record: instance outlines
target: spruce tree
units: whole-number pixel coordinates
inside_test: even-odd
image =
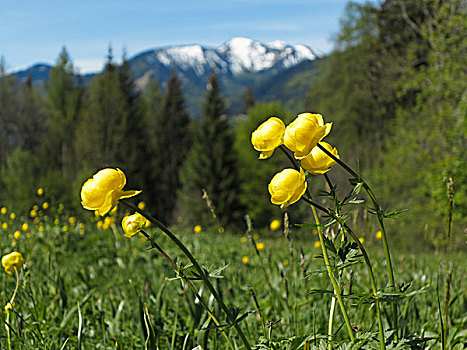
[[[185,107],[184,99],[177,76],[174,71],[167,83],[167,89],[161,109],[156,115],[154,126],[155,131],[154,138],[155,155],[153,171],[154,179],[151,185],[154,195],[147,199],[156,214],[163,222],[168,223],[172,222],[174,209],[175,209],[177,192],[180,187],[179,171],[190,146],[189,127],[190,123],[190,119]]]
[[[232,226],[237,224],[241,221],[242,213],[239,200],[239,184],[237,170],[237,159],[233,144],[234,138],[224,111],[224,103],[220,94],[218,79],[216,75],[212,75],[209,80],[208,90],[201,119],[197,128],[193,145],[189,153],[182,173],[183,189],[183,204],[184,212],[193,223],[206,223],[213,222],[210,212],[202,198],[203,188],[207,192],[221,226]]]

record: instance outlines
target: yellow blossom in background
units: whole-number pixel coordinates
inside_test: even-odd
[[[38,196],[42,196],[44,192],[43,188],[38,188],[37,190],[37,194]]]
[[[109,212],[112,208],[116,206],[119,199],[132,197],[142,192],[133,190],[129,191],[122,191],[122,190],[126,183],[126,178],[124,173],[119,169],[106,168],[96,173],[92,178],[87,180],[83,185],[81,191],[81,195],[82,205],[85,209],[97,211],[100,216],[103,216]]]
[[[37,215],[37,211],[33,209],[32,209],[29,214],[31,216],[29,217],[35,218]]]
[[[253,236],[254,239],[256,240],[260,238],[260,235],[257,233],[256,232]]]
[[[306,157],[301,160],[301,166],[306,170],[312,174],[318,175],[319,174],[323,174],[330,170],[330,167],[336,163],[334,160],[325,153],[317,146],[312,149],[312,150],[309,156]],[[325,142],[318,143],[337,158],[339,158],[338,151],[329,144]]]
[[[21,233],[18,229],[17,231],[15,231],[13,236],[15,239],[19,239],[21,237]]]
[[[3,224],[2,222],[2,228],[3,230],[7,230],[8,229],[8,225],[5,221]]]
[[[247,256],[243,256],[242,261],[243,264],[248,264],[249,260],[249,257]]]
[[[245,243],[247,240],[247,238],[245,237],[241,237],[240,240],[241,243]]]
[[[42,225],[40,226],[39,226],[38,230],[39,232],[43,232],[44,230],[44,226]]]
[[[29,227],[28,223],[23,223],[21,228],[23,232],[24,232],[28,231]]]
[[[36,217],[33,222],[35,223],[33,224],[37,224],[41,221],[40,220],[38,217]]]
[[[33,233],[30,232],[26,233],[26,238],[28,238],[28,239],[33,235],[31,234]]]
[[[49,205],[49,203],[48,202],[44,202],[42,203],[42,207],[44,210],[48,209]]]
[[[281,227],[281,223],[280,221],[276,219],[276,220],[271,221],[270,226],[270,230],[273,231],[274,231],[280,228]]]
[[[196,225],[195,227],[194,225],[193,231],[195,234],[199,234],[202,230],[202,227],[200,225]]]
[[[289,260],[288,259],[284,259],[283,262],[284,265],[288,265],[289,264]]]
[[[13,235],[12,234],[8,234],[8,238],[11,239],[13,239]]]
[[[54,225],[58,225],[60,222],[58,218],[57,217],[54,221]]]
[[[146,221],[145,217],[138,213],[134,213],[134,214],[127,216],[124,217],[122,221],[122,227],[125,233],[124,236],[130,238],[137,234],[144,226]]]
[[[288,125],[285,131],[284,140],[284,145],[294,152],[295,158],[302,159],[308,156],[319,141],[323,138],[330,132],[333,123],[324,123],[323,117],[319,114],[303,113],[298,115],[294,121]]]
[[[380,230],[376,232],[376,238],[378,239],[382,239],[382,233]]]
[[[16,217],[15,213],[11,213],[10,216],[10,220],[14,220]]]
[[[6,207],[2,207],[0,210],[0,212],[3,216],[4,215],[7,213],[7,208]]]
[[[72,216],[68,218],[68,222],[72,225],[74,225],[76,222],[76,218]]]
[[[139,206],[137,207],[141,210],[144,210],[146,207],[146,205],[144,201],[140,201],[137,206]]]
[[[33,205],[33,210],[37,211],[38,209],[39,211],[39,206],[37,205]]]
[[[361,244],[363,244],[365,240],[364,239],[363,237],[360,237],[359,240]]]
[[[264,250],[265,248],[265,244],[260,242],[261,243],[257,243],[256,246],[257,250],[260,251]]]
[[[301,168],[301,172],[288,168],[290,169],[285,169],[275,175],[269,184],[268,189],[271,196],[271,201],[273,204],[280,205],[282,209],[298,201],[303,194],[305,193],[307,186],[305,179],[305,174]]]
[[[315,249],[316,248],[320,248],[321,246],[321,242],[319,241],[315,241],[314,244]]]
[[[100,219],[96,224],[97,228],[102,228],[103,224],[103,223]]]
[[[64,225],[62,228],[63,233],[64,232],[68,232],[69,228],[69,226],[68,225]]]
[[[318,230],[317,229],[313,229],[312,232],[312,233],[316,235],[317,233],[318,235]]]
[[[275,149],[284,143],[285,126],[282,120],[276,117],[272,117],[263,123],[252,133],[251,138],[251,142],[253,146],[256,150],[261,152],[259,159],[266,159],[270,157],[273,153]]]
[[[1,261],[6,273],[11,274],[16,270],[20,270],[22,266],[24,263],[24,259],[20,252],[16,252],[15,251],[11,253],[4,256],[3,256]]]

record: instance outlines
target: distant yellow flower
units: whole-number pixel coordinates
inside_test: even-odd
[[[37,211],[33,209],[32,209],[29,214],[31,216],[29,217],[35,218],[37,215]]]
[[[72,216],[68,218],[68,222],[72,225],[74,225],[76,222],[76,218]]]
[[[60,222],[60,221],[57,217],[54,221],[54,225],[58,225]]]
[[[326,154],[318,147],[318,146],[314,147],[309,155],[301,160],[301,166],[306,170],[312,174],[318,175],[319,174],[323,174],[330,170],[330,167],[336,163],[333,159]],[[333,155],[339,159],[339,156],[336,148],[334,148],[326,142],[320,142],[319,144],[322,146]]]
[[[3,215],[7,213],[7,208],[6,207],[2,207],[0,210],[0,213]]]
[[[34,224],[38,224],[40,221],[41,220],[37,217],[35,217],[34,222],[33,220]]]
[[[139,206],[137,207],[141,210],[144,210],[146,206],[145,202],[144,201],[140,201],[137,206]]]
[[[305,179],[305,174],[301,168],[300,172],[293,169],[284,169],[273,177],[268,187],[269,192],[271,195],[271,202],[277,205],[281,205],[281,208],[286,207],[298,201],[303,194],[305,193],[307,186]]]
[[[68,225],[64,225],[62,228],[63,233],[64,232],[68,232],[69,228],[69,226]]]
[[[44,226],[42,225],[40,226],[39,226],[38,230],[39,232],[43,232],[44,230]]]
[[[259,239],[260,237],[261,236],[257,233],[256,232],[253,236],[254,239]]]
[[[264,250],[265,248],[265,244],[260,242],[261,243],[257,243],[256,246],[257,250],[260,251]]]
[[[312,232],[312,233],[316,235],[317,233],[318,235],[318,230],[317,229],[313,229]]]
[[[378,239],[382,239],[382,233],[380,230],[376,232],[376,238]]]
[[[241,237],[240,240],[241,243],[245,243],[247,240],[247,238],[245,237]]]
[[[8,225],[5,221],[3,224],[2,222],[2,228],[3,230],[7,230],[8,229]]]
[[[15,239],[19,239],[21,237],[21,233],[18,229],[17,231],[15,231],[13,236]]]
[[[249,260],[249,257],[247,256],[243,256],[242,261],[243,264],[248,264]]]
[[[16,217],[15,213],[11,213],[10,216],[10,220],[14,220]]]
[[[38,196],[42,196],[44,192],[43,188],[38,188],[37,190],[37,194]]]
[[[137,234],[144,227],[146,220],[146,218],[139,213],[136,213],[129,216],[125,216],[122,221],[122,227],[125,233],[124,236],[130,238]]]
[[[273,153],[275,149],[284,143],[285,126],[282,120],[276,117],[272,117],[263,123],[252,133],[251,138],[251,142],[255,149],[261,152],[259,159],[266,159],[270,157]]]
[[[42,203],[42,207],[44,210],[48,209],[49,205],[49,203],[48,202],[44,202]]]
[[[294,152],[295,158],[302,159],[308,156],[319,141],[323,138],[330,132],[333,123],[324,123],[323,117],[319,114],[303,113],[298,115],[294,121],[288,125],[285,131],[284,140],[284,145]]]
[[[39,211],[39,206],[37,205],[33,205],[33,210],[37,211],[38,209]]]
[[[96,173],[92,178],[87,180],[83,185],[81,191],[81,195],[82,205],[85,209],[97,211],[100,216],[103,216],[108,213],[111,209],[117,205],[118,200],[135,196],[141,192],[133,190],[127,191],[122,191],[122,190],[126,183],[126,178],[124,173],[119,169],[106,168]]]
[[[359,240],[361,244],[363,244],[365,240],[363,237],[360,237]]]
[[[100,219],[96,224],[97,228],[102,228],[103,224],[103,223]]]
[[[288,265],[289,264],[289,260],[288,259],[284,259],[283,262],[284,265]]]
[[[195,234],[199,234],[202,230],[202,227],[200,225],[196,225],[195,227],[194,225],[193,231]]]
[[[270,230],[273,231],[274,231],[280,228],[281,227],[281,223],[280,221],[276,219],[276,220],[271,221],[270,226]]]
[[[315,241],[314,244],[315,249],[316,248],[320,248],[321,246],[321,242],[319,241]]]
[[[21,228],[23,232],[24,232],[28,231],[29,227],[28,223],[23,223]]]
[[[15,251],[2,257],[2,265],[5,269],[6,273],[11,274],[16,270],[20,270],[22,266],[24,263],[24,259],[20,252],[16,252]]]

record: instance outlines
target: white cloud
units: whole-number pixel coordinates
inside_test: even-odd
[[[97,58],[99,59],[91,58],[87,58],[83,59],[76,59],[73,61],[73,65],[77,73],[82,74],[92,73],[102,71],[103,68],[105,63],[105,58]]]

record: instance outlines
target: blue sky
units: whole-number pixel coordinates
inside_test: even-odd
[[[345,9],[347,0],[151,0],[12,0],[2,0],[0,8],[0,56],[4,57],[9,71],[18,70],[39,62],[54,64],[62,46],[66,46],[73,60],[75,67],[82,73],[101,69],[110,43],[113,47],[115,55],[118,59],[125,48],[129,57],[148,49],[163,46],[186,44],[199,44],[216,47],[235,36],[243,36],[266,42],[279,39],[295,44],[304,44],[326,53],[332,49],[332,37],[339,31],[339,20]]]

